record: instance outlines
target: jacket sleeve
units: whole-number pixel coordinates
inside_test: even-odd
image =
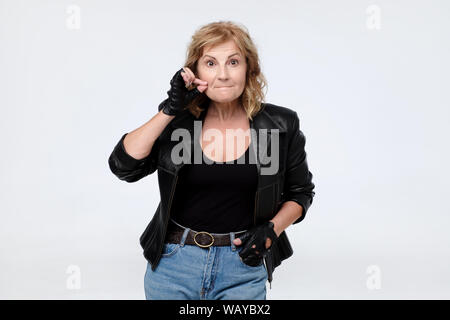
[[[157,167],[158,152],[159,146],[159,138],[157,139],[152,147],[151,153],[147,157],[138,160],[134,158],[126,152],[123,142],[125,137],[128,133],[125,133],[121,138],[114,148],[108,160],[109,166],[112,172],[121,180],[128,182],[135,182],[156,171]]]
[[[315,186],[312,180],[313,176],[308,167],[307,160],[307,155],[305,151],[305,137],[303,133],[299,128],[299,119],[297,113],[295,113],[293,128],[293,132],[289,142],[288,152],[285,177],[283,202],[288,201],[294,201],[303,207],[303,215],[292,224],[297,224],[303,220],[313,200],[315,194],[314,190]]]

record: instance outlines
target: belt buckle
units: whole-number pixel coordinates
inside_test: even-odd
[[[205,248],[211,247],[214,242],[214,238],[210,233],[203,231],[199,232],[196,232],[196,233],[193,238],[194,242],[200,247]],[[206,245],[202,245],[197,242],[196,237],[198,235],[203,233],[204,234],[206,234],[210,236],[212,240],[210,244]]]

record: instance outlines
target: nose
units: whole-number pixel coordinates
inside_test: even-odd
[[[217,77],[218,80],[226,82],[229,78],[228,73],[226,66],[222,66],[218,68],[218,72]]]

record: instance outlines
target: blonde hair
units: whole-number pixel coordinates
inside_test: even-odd
[[[246,84],[243,92],[240,97],[240,101],[244,108],[250,120],[261,108],[261,103],[265,101],[265,94],[262,89],[267,88],[267,82],[261,70],[256,46],[250,36],[246,27],[229,21],[218,21],[200,27],[194,34],[187,50],[186,60],[184,66],[190,68],[197,76],[197,62],[202,56],[205,47],[218,45],[230,40],[233,40],[242,53],[246,58],[247,69],[246,74]],[[201,112],[205,110],[205,104],[211,101],[204,93],[196,97],[192,102],[188,104],[187,108],[197,119]]]

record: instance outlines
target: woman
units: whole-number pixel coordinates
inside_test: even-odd
[[[159,106],[159,112],[145,124],[131,132],[125,133],[115,147],[109,159],[109,166],[116,176],[128,182],[135,182],[157,170],[161,200],[152,219],[140,239],[147,265],[144,283],[146,299],[266,299],[266,280],[271,283],[273,270],[293,252],[284,229],[303,220],[314,196],[312,177],[306,161],[305,138],[299,127],[299,119],[296,112],[287,108],[263,102],[266,82],[260,70],[256,47],[245,29],[231,22],[215,22],[202,27],[193,35],[185,66],[173,75],[168,96]]]

